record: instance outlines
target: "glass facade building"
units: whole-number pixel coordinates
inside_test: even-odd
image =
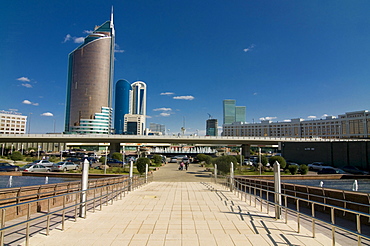
[[[223,103],[223,124],[232,124],[234,121],[235,123],[235,109],[236,101],[234,100],[224,100]]]
[[[106,110],[112,111],[112,93],[113,75],[114,53],[114,38],[115,34],[113,22],[113,12],[110,20],[100,26],[96,27],[94,31],[84,39],[84,43],[69,54],[67,93],[66,108],[65,133],[81,132],[82,129],[90,128],[92,133],[110,133],[111,131],[102,130],[102,125],[93,123],[95,121],[101,121],[101,113],[105,114]],[[111,124],[111,118],[107,122]],[[110,130],[112,125],[108,125]],[[108,115],[111,117],[111,113]]]
[[[115,98],[114,119],[114,125],[115,133],[118,134],[123,134],[124,124],[124,118],[125,114],[129,114],[130,108],[130,96],[132,89],[131,85],[128,81],[124,80],[120,80],[116,82],[115,91]]]
[[[208,119],[206,122],[206,135],[209,136],[218,136],[218,123],[217,119]]]

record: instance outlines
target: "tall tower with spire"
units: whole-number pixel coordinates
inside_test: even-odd
[[[80,133],[107,134],[111,133],[112,125],[112,108],[114,57],[115,32],[113,21],[113,8],[112,6],[111,19],[100,26],[95,27],[95,30],[85,38],[84,43],[82,44],[69,54],[67,94],[66,106],[65,129],[65,133]]]

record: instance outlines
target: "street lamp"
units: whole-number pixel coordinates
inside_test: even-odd
[[[108,146],[106,146],[105,151],[105,155],[106,153],[105,158],[104,172],[105,175],[106,173],[107,159]]]

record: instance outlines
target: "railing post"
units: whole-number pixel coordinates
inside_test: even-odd
[[[29,226],[30,222],[29,221],[31,217],[31,203],[28,203],[27,217],[26,230],[26,246],[30,245],[29,244],[30,228],[30,224]]]
[[[357,228],[357,233],[361,234],[361,229],[360,218],[360,214],[356,214],[356,226],[357,224],[356,228],[357,226],[356,230]],[[358,245],[360,246],[361,244],[361,236],[358,236]]]
[[[230,191],[233,192],[234,188],[234,165],[232,161],[230,164]]]
[[[132,191],[133,179],[133,161],[130,161],[130,165],[129,178],[129,189],[127,190]]]
[[[331,207],[331,215],[332,231],[332,245],[334,246],[335,244],[335,216],[334,218],[335,214],[335,211],[333,207]]]
[[[5,227],[5,219],[6,209],[2,209],[1,212],[1,221],[0,225],[1,229]],[[4,245],[4,233],[5,235],[4,231],[1,231],[0,240],[0,245]]]
[[[214,181],[217,185],[217,164],[214,164]]]

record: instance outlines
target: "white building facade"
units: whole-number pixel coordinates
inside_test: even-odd
[[[0,113],[0,134],[25,134],[26,132],[27,120],[27,116],[24,116],[20,113],[12,111],[7,111],[1,110]]]
[[[237,122],[230,124],[223,124],[223,136],[273,137],[280,137],[311,138],[315,137],[326,138],[361,138],[359,139],[370,138],[370,112],[367,110],[361,111],[349,112],[337,117],[329,116],[324,119],[314,120],[293,119],[289,122],[274,122],[266,120],[256,123],[251,124],[249,123]]]

